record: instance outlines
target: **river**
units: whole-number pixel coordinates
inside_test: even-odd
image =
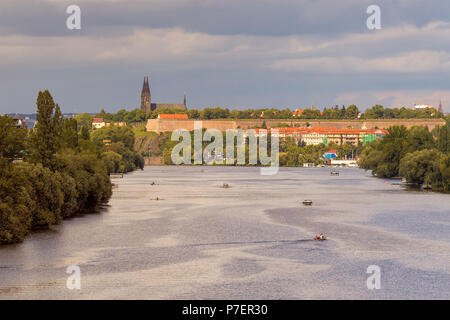
[[[258,168],[198,166],[187,167],[151,166],[113,181],[118,184],[108,205],[98,213],[73,218],[47,230],[30,234],[23,243],[0,247],[0,299],[450,299],[450,194],[406,190],[395,182],[375,178],[362,170],[354,168],[341,168],[339,176],[331,176],[329,168],[282,168],[277,175],[262,177]],[[69,265],[77,265],[81,270],[80,289],[69,290],[66,286]],[[369,290],[367,284],[367,269],[371,264],[380,268],[380,288]],[[321,231],[328,236],[328,241],[312,241],[313,236]],[[301,205],[306,198],[314,201],[311,207]],[[229,183],[230,189],[222,188],[223,183]]]

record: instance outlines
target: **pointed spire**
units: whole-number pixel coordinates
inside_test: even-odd
[[[142,93],[146,92],[145,91],[146,85],[146,77],[144,77],[144,80],[142,89]]]
[[[142,93],[150,93],[148,78],[149,77],[144,77],[144,80],[142,89]]]

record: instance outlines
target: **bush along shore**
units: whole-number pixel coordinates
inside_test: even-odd
[[[403,126],[393,126],[388,129],[389,133],[383,139],[372,142],[366,146],[361,155],[360,163],[360,167],[365,169],[372,170],[373,174],[380,178],[401,177],[405,178],[408,183],[419,186],[425,185],[437,191],[450,192],[450,118],[446,117],[446,125],[437,128],[431,132],[425,127],[418,126],[408,129]]]
[[[138,168],[143,168],[143,158],[133,150],[134,134],[130,128],[111,127],[90,132],[90,128],[78,125],[76,119],[63,119],[61,111],[48,91],[38,93],[37,104],[37,122],[35,128],[31,130],[16,126],[14,120],[7,116],[0,116],[0,244],[9,244],[23,241],[26,235],[36,229],[46,228],[58,223],[63,219],[72,217],[82,213],[96,212],[102,204],[107,203],[112,194],[109,172],[128,172]],[[110,142],[107,147],[102,142],[106,137]]]

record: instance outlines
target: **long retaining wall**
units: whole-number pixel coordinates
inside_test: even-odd
[[[281,123],[293,126],[306,127],[308,124],[313,127],[333,127],[339,129],[353,128],[356,129],[386,129],[394,125],[403,125],[409,128],[413,126],[427,126],[430,130],[439,125],[445,125],[444,119],[403,119],[381,120],[294,120],[276,119],[274,120],[201,120],[203,129],[216,129],[223,131],[230,129],[245,129],[252,128],[256,126],[260,126],[265,122],[268,128],[277,126]],[[185,120],[163,119],[148,119],[146,127],[147,131],[153,131],[158,133],[163,132],[170,132],[179,129],[185,129],[190,131],[194,130],[194,119]]]

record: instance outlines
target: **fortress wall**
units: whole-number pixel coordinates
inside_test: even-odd
[[[306,127],[308,123],[311,127],[333,127],[339,129],[344,129],[349,128],[360,129],[364,128],[371,129],[379,128],[382,129],[386,129],[394,125],[403,125],[409,128],[416,125],[426,126],[431,130],[438,125],[445,125],[445,121],[442,119],[403,119],[381,120],[303,120],[289,120],[277,119],[275,120],[265,120],[267,127],[271,127],[276,126],[281,123],[286,123],[292,126],[295,125],[301,127]],[[240,128],[245,129],[251,128],[257,125],[261,126],[264,120],[239,120],[235,122]]]
[[[164,132],[168,132],[174,131],[178,129],[185,129],[189,131],[194,130],[194,120],[187,120],[165,119],[149,119],[147,122],[147,131]],[[217,129],[221,131],[224,131],[228,129],[237,129],[236,121],[202,120],[202,127],[206,129]]]
[[[409,128],[416,125],[426,126],[431,130],[438,125],[445,125],[445,121],[441,119],[412,119],[404,120],[400,119],[386,120],[298,120],[289,120],[278,119],[274,120],[265,120],[265,122],[268,128],[276,126],[280,123],[285,123],[302,127],[306,127],[308,123],[311,127],[332,127],[340,129],[352,128],[357,129],[376,129],[374,128],[386,129],[394,125],[403,125]],[[190,131],[194,130],[194,119],[185,120],[165,119],[149,119],[146,126],[147,131],[164,132],[170,132],[179,129],[185,129]],[[205,120],[201,120],[203,129],[216,129],[223,131],[230,129],[238,129],[236,128],[246,129],[262,125],[264,120]]]

